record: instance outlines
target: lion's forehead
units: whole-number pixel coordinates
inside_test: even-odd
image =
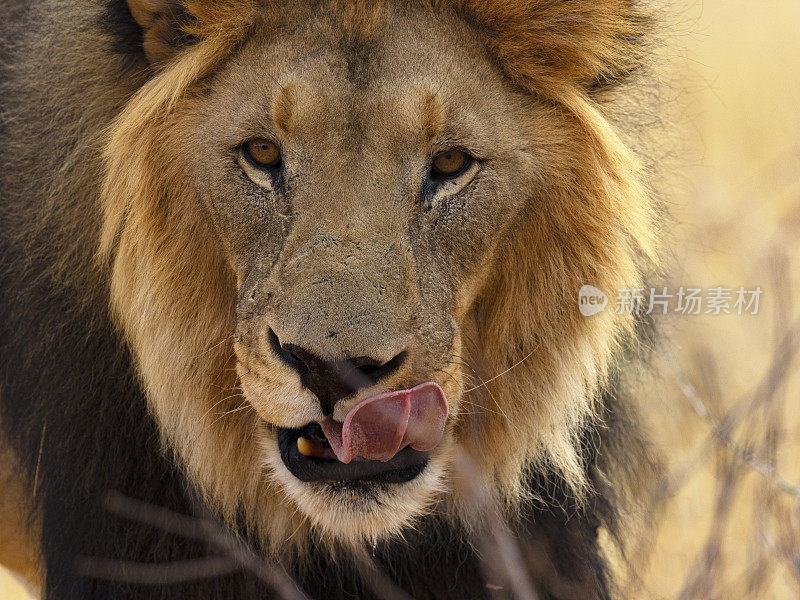
[[[476,39],[469,39],[469,31],[439,15],[435,20],[423,18],[418,9],[408,14],[393,14],[368,40],[350,39],[333,23],[331,13],[320,13],[304,26],[275,34],[263,33],[252,38],[238,54],[222,68],[213,87],[217,100],[207,112],[232,113],[236,105],[234,121],[284,129],[281,134],[332,146],[324,150],[351,151],[371,146],[402,148],[424,140],[434,126],[445,124],[451,128],[449,137],[468,136],[478,138],[496,136],[503,115],[507,115],[507,96],[501,92],[504,80]],[[353,145],[353,138],[359,138],[359,145]]]

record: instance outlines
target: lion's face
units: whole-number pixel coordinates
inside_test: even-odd
[[[166,440],[179,455],[192,483],[231,521],[242,513],[277,545],[309,522],[341,539],[360,540],[399,531],[440,497],[459,512],[451,468],[456,452],[465,451],[498,498],[519,499],[522,475],[530,467],[556,470],[578,493],[586,481],[579,440],[616,343],[632,321],[611,311],[584,319],[574,298],[587,282],[608,291],[640,282],[638,259],[653,252],[649,200],[639,183],[638,167],[588,93],[592,81],[624,70],[614,49],[627,34],[628,2],[528,4],[512,15],[504,2],[270,3],[228,0],[218,3],[191,2],[199,43],[172,55],[153,24],[145,44],[152,56],[173,56],[129,103],[113,129],[105,181],[103,249],[113,255],[111,295],[115,316],[134,354],[150,404]]]
[[[352,528],[352,520],[329,517],[353,512],[372,521],[379,512],[389,521],[403,522],[428,501],[442,474],[465,383],[462,326],[476,295],[491,272],[494,247],[518,213],[534,158],[513,119],[519,100],[487,60],[474,60],[478,47],[466,27],[448,20],[431,23],[415,12],[392,15],[392,26],[346,41],[336,17],[297,18],[303,25],[253,39],[209,82],[204,94],[193,103],[187,129],[194,133],[185,151],[197,190],[222,241],[236,279],[236,366],[244,396],[261,420],[263,451],[274,476],[311,517]],[[322,431],[310,425],[332,419],[339,424],[364,400],[386,392],[411,389],[428,382],[439,384],[447,400],[447,431],[434,448],[383,453],[377,465],[355,460],[346,466],[328,451],[323,457],[307,457],[297,451],[298,437],[322,443],[311,451],[329,448]],[[389,414],[383,428],[369,435],[393,436],[397,427]]]

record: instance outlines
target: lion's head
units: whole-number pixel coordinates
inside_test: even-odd
[[[610,310],[590,318],[580,316],[575,295],[584,283],[608,290],[638,284],[640,259],[652,254],[651,208],[637,167],[596,101],[595,91],[634,67],[637,14],[626,0],[589,1],[289,2],[242,0],[187,2],[128,0],[134,16],[143,27],[152,76],[119,115],[107,151],[102,252],[113,257],[111,295],[119,326],[132,349],[153,411],[189,477],[224,516],[241,515],[277,544],[294,532],[315,529],[340,539],[378,538],[400,530],[437,501],[459,512],[451,471],[455,453],[465,451],[502,501],[520,497],[522,474],[529,468],[556,470],[579,494],[585,483],[577,436],[588,421],[616,344],[630,327],[630,318]]]

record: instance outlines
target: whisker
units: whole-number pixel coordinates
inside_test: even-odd
[[[520,365],[533,355],[535,351],[535,349],[529,352],[526,356],[521,359],[516,363],[504,371],[493,377],[489,379],[484,381],[479,385],[465,391],[466,394],[477,389],[485,386],[489,383],[501,377],[514,369]]]
[[[195,361],[202,356],[210,352],[221,345],[228,341],[229,339],[233,338],[235,334],[235,330],[228,335],[223,338],[218,342],[207,348],[205,350],[194,356],[189,360]]]
[[[201,418],[201,420],[205,419],[218,405],[225,401],[238,397],[244,398],[243,394],[240,392],[235,394],[227,396],[218,400],[205,412]]]
[[[243,404],[236,408],[222,413],[217,413],[220,415],[212,422],[212,426],[214,425],[227,415],[228,415],[248,409],[252,409],[252,405],[249,404],[246,400]]]

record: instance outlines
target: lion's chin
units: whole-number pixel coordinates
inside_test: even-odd
[[[340,542],[358,544],[366,541],[372,543],[400,533],[433,505],[444,489],[444,479],[450,453],[450,445],[445,438],[436,450],[421,457],[399,457],[405,463],[398,469],[390,468],[377,477],[343,479],[338,481],[321,478],[304,481],[291,471],[282,454],[279,442],[281,437],[275,429],[270,428],[264,441],[263,448],[271,477],[318,531]]]

